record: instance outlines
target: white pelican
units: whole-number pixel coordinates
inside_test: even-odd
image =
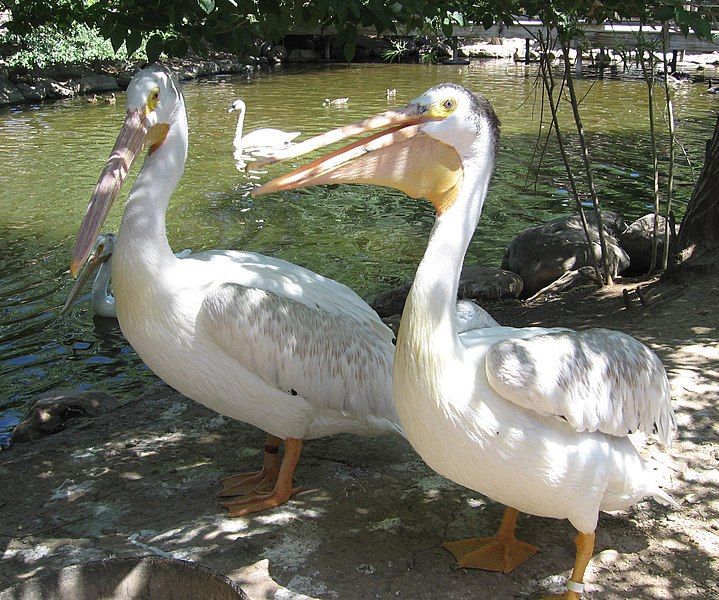
[[[118,138],[91,198],[75,244],[70,273],[76,275],[89,256],[103,222],[136,156],[149,147],[149,152],[129,194],[113,256],[113,284],[117,316],[121,330],[143,361],[164,381],[183,394],[228,417],[253,424],[267,432],[263,468],[259,473],[225,478],[222,496],[248,495],[224,503],[233,517],[277,506],[298,492],[291,479],[301,453],[302,441],[341,432],[368,434],[400,430],[391,392],[392,332],[361,298],[344,285],[296,265],[255,253],[218,250],[196,253],[180,261],[169,248],[164,217],[171,196],[183,173],[189,141],[184,101],[170,75],[161,67],[151,66],[135,74],[127,90],[127,114]],[[278,453],[281,440],[286,441],[282,463]]]
[[[584,572],[592,553],[599,510],[621,510],[648,496],[671,502],[671,498],[661,490],[626,434],[639,429],[655,434],[668,445],[676,426],[670,402],[668,381],[663,366],[654,353],[627,334],[600,329],[577,332],[565,329],[491,327],[458,334],[452,314],[464,255],[479,220],[494,165],[499,136],[499,122],[487,100],[452,83],[434,87],[405,107],[318,136],[260,163],[289,158],[363,132],[385,128],[262,186],[254,194],[325,183],[369,183],[396,187],[411,196],[430,198],[437,212],[436,221],[405,306],[398,338],[393,374],[394,396],[405,435],[424,460],[438,473],[508,506],[496,536],[445,544],[463,566],[509,572],[538,549],[515,538],[517,511],[548,517],[567,518],[578,531],[575,567],[563,598],[577,599],[583,591]]]
[[[348,104],[350,98],[346,97],[347,98],[339,98],[331,100],[329,98],[325,98],[322,104],[325,107],[329,107],[333,106],[335,107],[344,106]]]
[[[236,99],[228,109],[228,113],[239,111],[238,117],[233,145],[236,153],[240,153],[250,151],[254,149],[271,149],[283,147],[291,143],[302,132],[287,132],[273,128],[263,128],[254,130],[248,133],[243,136],[243,128],[246,111],[246,103],[241,99]]]
[[[115,247],[115,236],[111,233],[103,233],[98,236],[89,258],[82,271],[78,276],[65,304],[61,311],[61,315],[66,312],[84,284],[96,268],[97,272],[91,290],[91,304],[94,312],[100,317],[117,319],[114,297],[110,289],[112,255]],[[191,254],[190,248],[174,254],[179,258],[183,258]],[[482,317],[472,315],[468,309],[466,319],[472,318],[476,319]]]

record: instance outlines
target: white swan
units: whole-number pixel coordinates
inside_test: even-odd
[[[518,510],[545,517],[566,518],[579,530],[575,566],[564,598],[577,599],[582,594],[584,573],[592,553],[599,510],[621,510],[648,496],[670,502],[626,435],[638,429],[654,433],[667,445],[676,427],[665,370],[655,354],[635,339],[620,332],[597,329],[579,332],[563,329],[492,327],[457,334],[453,312],[463,258],[477,224],[492,173],[499,136],[499,124],[491,105],[482,97],[451,83],[434,87],[405,107],[321,135],[263,162],[268,163],[302,153],[354,135],[382,128],[388,129],[351,144],[256,189],[255,194],[322,183],[369,183],[395,187],[414,197],[429,197],[437,212],[436,221],[405,306],[397,342],[393,374],[394,396],[406,436],[428,465],[442,475],[508,506],[498,533],[492,538],[471,539],[445,544],[463,566],[509,572],[538,549],[513,537]]]
[[[243,128],[246,111],[246,103],[241,99],[236,99],[228,109],[228,113],[238,111],[238,117],[233,145],[235,152],[246,152],[259,149],[262,150],[279,148],[289,144],[302,133],[300,131],[288,132],[273,128],[266,128],[256,129],[248,133],[243,135]]]
[[[322,104],[325,107],[332,107],[330,106],[338,107],[347,105],[350,99],[350,98],[346,97],[344,98],[339,98],[331,100],[329,98],[325,98]]]

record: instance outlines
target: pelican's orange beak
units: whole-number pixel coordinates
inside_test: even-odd
[[[422,125],[431,121],[441,120],[445,115],[417,104],[411,104],[404,108],[388,111],[361,121],[325,133],[247,165],[253,169],[303,155],[336,142],[376,130],[380,131],[327,154],[297,169],[270,181],[252,191],[253,196],[314,185],[334,183],[359,183],[397,188],[412,198],[427,197],[440,213],[453,202],[462,179],[462,167],[460,157],[453,148],[422,132]]]
[[[168,132],[169,126],[165,124],[154,124],[148,119],[148,107],[142,107],[128,113],[119,133],[117,139],[92,195],[83,220],[77,235],[70,267],[71,276],[76,277],[90,255],[101,228],[113,203],[119,192],[135,159],[145,147],[161,144]]]

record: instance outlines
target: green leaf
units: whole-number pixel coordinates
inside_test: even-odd
[[[355,18],[359,19],[360,17],[360,8],[359,3],[355,0],[349,0],[349,7]],[[353,53],[354,55],[354,51],[353,49]]]
[[[146,46],[146,52],[148,59],[150,63],[157,61],[159,57],[162,50],[163,42],[162,36],[158,34],[153,34],[148,40]]]
[[[187,42],[183,39],[178,38],[174,38],[165,41],[163,47],[164,52],[169,56],[173,56],[181,58],[186,55],[189,47]]]
[[[338,21],[338,25],[343,26],[347,18],[348,10],[348,2],[342,1],[337,4],[335,8]]]
[[[487,30],[491,28],[494,24],[494,19],[492,15],[488,13],[483,16],[482,21],[482,25],[485,30]]]
[[[120,27],[116,27],[112,32],[110,36],[110,40],[114,51],[117,53],[124,42],[127,31]]]
[[[125,41],[128,58],[140,47],[142,40],[142,33],[138,30],[134,30],[129,32]]]
[[[453,28],[452,23],[448,20],[446,20],[442,23],[441,28],[442,32],[447,38],[451,38],[453,33]]]
[[[210,14],[215,8],[215,0],[197,0],[199,5],[206,14]]]

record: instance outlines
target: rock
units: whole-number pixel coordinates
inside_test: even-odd
[[[44,436],[52,434],[66,428],[71,420],[98,416],[118,407],[120,403],[114,396],[105,392],[93,391],[79,393],[74,391],[62,390],[54,390],[41,394],[33,400],[24,418],[13,430],[11,442],[15,444],[36,440]]]
[[[48,96],[45,87],[35,83],[31,84],[25,83],[18,83],[17,88],[21,93],[26,101],[39,101],[44,99]]]
[[[221,69],[217,62],[211,60],[203,61],[198,70],[198,76],[214,75],[220,73]]]
[[[633,276],[644,275],[649,271],[651,260],[653,230],[654,226],[654,214],[650,213],[633,222],[619,237],[619,244],[628,255],[630,259],[630,265],[624,274]],[[666,227],[666,219],[660,215],[658,222],[659,237],[657,247],[657,255],[656,266],[661,265],[661,259],[664,245],[663,238]]]
[[[292,62],[296,63],[303,62],[312,62],[320,60],[320,55],[313,50],[309,49],[301,49],[297,48],[290,51],[287,55],[287,62]]]
[[[12,104],[22,102],[26,99],[20,91],[10,80],[5,77],[0,77],[0,105]]]
[[[136,72],[135,70],[124,70],[126,71],[118,72],[116,80],[117,84],[120,89],[126,89],[128,86],[132,78]]]
[[[518,235],[510,244],[502,260],[502,268],[520,275],[524,283],[523,296],[530,296],[559,278],[565,273],[591,264],[586,238],[578,214],[565,217],[560,217],[542,225],[529,228]],[[610,264],[610,271],[613,276],[623,272],[629,265],[629,258],[626,253],[620,246],[617,238],[626,227],[621,216],[609,211],[603,211],[602,215],[605,228],[607,247]],[[587,214],[593,253],[599,261],[601,254],[596,219],[592,213]]]
[[[106,75],[92,75],[90,76],[83,77],[77,81],[79,92],[82,94],[100,92],[113,91],[118,90],[118,84],[114,77]]]
[[[476,265],[463,267],[460,277],[458,292],[458,299],[467,299],[483,301],[517,297],[521,294],[523,286],[522,279],[515,274],[501,269]],[[379,294],[370,305],[383,318],[402,313],[407,295],[411,286],[411,282]]]
[[[274,62],[281,62],[287,59],[287,51],[284,45],[275,45],[271,50],[268,55],[269,59]]]

